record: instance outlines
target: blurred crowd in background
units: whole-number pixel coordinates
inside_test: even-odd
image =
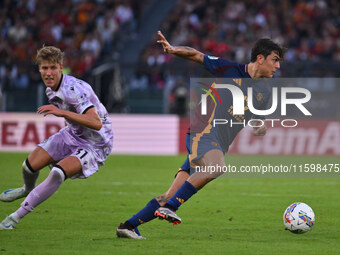
[[[64,73],[71,73],[75,76],[81,78],[92,68],[100,58],[112,52],[117,33],[121,30],[132,32],[143,6],[141,1],[135,0],[46,0],[42,1],[34,0],[0,0],[0,11],[0,77],[4,91],[13,88],[27,88],[41,79],[34,62],[36,51],[44,45],[53,45],[60,48],[65,52],[64,65]]]
[[[188,0],[179,2],[176,7],[164,23],[161,29],[171,44],[176,45],[188,45],[207,54],[221,57],[242,63],[249,63],[251,47],[257,39],[265,37],[270,38],[288,48],[285,57],[285,63],[300,62],[340,61],[340,5],[338,0],[285,0],[281,1],[269,0]],[[156,34],[150,45],[144,52],[141,59],[143,69],[138,70],[138,76],[141,82],[140,87],[150,86],[154,88],[161,88],[165,86],[170,66],[175,61],[173,56],[165,55],[160,46],[156,42]],[[317,69],[310,72],[303,72],[291,74],[295,77],[308,76],[333,76],[338,74],[326,71],[320,73]],[[288,75],[279,71],[279,75]]]
[[[163,33],[171,44],[190,46],[210,55],[218,56],[242,63],[248,63],[252,44],[259,38],[268,37],[288,48],[283,65],[277,76],[292,77],[335,77],[339,76],[335,63],[340,62],[340,5],[338,0],[186,0],[177,2],[169,15],[165,17],[161,27]],[[131,36],[138,32],[143,12],[147,4],[156,0],[47,0],[43,1],[33,0],[0,0],[0,92],[5,93],[14,89],[27,89],[41,80],[34,62],[36,51],[44,45],[55,45],[65,51],[64,71],[83,79],[92,69],[106,57],[114,54],[117,50],[116,44],[122,34]],[[188,86],[188,76],[193,75],[200,75],[197,65],[164,53],[161,46],[156,43],[157,39],[156,32],[140,56],[133,75],[123,79],[123,89],[127,91],[126,95],[134,91],[166,92],[166,100],[173,101],[176,88],[182,88],[176,92],[187,95],[183,88]]]

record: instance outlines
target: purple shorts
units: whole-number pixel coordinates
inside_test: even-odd
[[[68,127],[65,127],[57,133],[53,135],[43,142],[38,145],[39,146],[48,152],[49,155],[57,162],[69,156],[73,156],[77,157],[80,161],[82,166],[82,172],[71,177],[71,179],[80,178],[86,178],[98,171],[99,166],[103,165],[105,161],[111,152],[112,148],[113,141],[113,137],[105,144],[97,145],[93,145],[89,142],[74,135]]]

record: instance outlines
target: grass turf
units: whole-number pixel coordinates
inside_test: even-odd
[[[155,220],[140,227],[140,231],[147,239],[141,240],[118,239],[115,235],[116,227],[142,208],[152,198],[166,191],[172,181],[174,174],[186,156],[124,156],[112,155],[98,173],[86,180],[67,180],[55,194],[22,220],[14,231],[0,231],[0,254],[337,254],[340,249],[340,218],[338,213],[340,209],[339,193],[340,189],[340,179],[333,176],[329,178],[219,178],[208,185],[181,207],[178,213],[184,222],[176,227],[164,221]],[[303,201],[312,207],[316,215],[316,223],[311,232],[301,235],[296,235],[284,230],[282,219],[283,212],[288,205],[297,201]],[[270,163],[274,165],[296,163],[339,163],[339,158],[333,157],[273,156],[248,156],[230,155],[226,161],[233,165]],[[17,153],[0,153],[0,191],[22,185],[20,167],[27,154]],[[3,218],[18,208],[23,199],[9,203],[0,203],[0,217]],[[47,176],[49,170],[46,169],[40,173],[39,183]]]

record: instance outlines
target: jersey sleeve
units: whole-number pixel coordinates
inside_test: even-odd
[[[234,66],[238,64],[218,57],[206,55],[204,55],[204,65],[205,69],[209,71],[210,73],[216,77],[222,77],[225,71],[232,66]]]
[[[75,109],[77,113],[82,114],[86,112],[86,111],[95,106],[90,102],[89,97],[90,95],[88,94],[86,89],[79,84],[75,84],[68,87],[65,92],[65,101]]]

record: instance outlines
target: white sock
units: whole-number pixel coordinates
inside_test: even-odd
[[[20,219],[19,215],[15,212],[10,215],[10,216],[17,224],[20,220]]]

